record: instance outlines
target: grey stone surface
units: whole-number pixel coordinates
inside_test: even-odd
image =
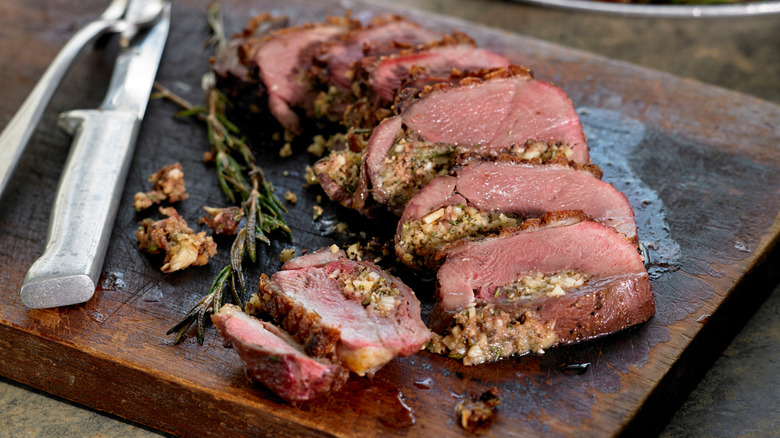
[[[778,287],[725,350],[663,431],[661,438],[687,437],[780,437],[780,341],[780,287]]]
[[[114,416],[104,414],[47,394],[4,378],[0,378],[0,437],[15,438],[62,438],[66,437],[101,438],[113,437],[134,438],[165,437],[169,435],[156,432]]]

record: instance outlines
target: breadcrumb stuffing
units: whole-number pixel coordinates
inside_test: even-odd
[[[541,354],[547,349],[560,341],[554,329],[555,322],[541,323],[533,311],[527,311],[519,315],[513,315],[491,304],[478,307],[473,304],[455,315],[453,324],[441,334],[434,334],[431,340],[426,347],[430,352],[446,355],[457,360],[462,360],[464,365],[475,365],[496,360],[514,355],[530,352]]]
[[[396,248],[399,258],[402,262],[413,268],[436,268],[442,261],[434,256],[445,245],[466,237],[483,236],[499,232],[502,229],[518,226],[520,218],[495,211],[484,212],[470,205],[454,204],[439,208],[423,216],[418,220],[411,220],[402,224]]]
[[[195,233],[173,207],[161,208],[159,212],[169,217],[155,222],[149,218],[144,219],[136,231],[136,235],[140,249],[154,255],[165,251],[165,259],[161,268],[162,272],[167,273],[185,269],[190,266],[199,266],[207,264],[210,258],[216,254],[217,250],[216,245],[211,236],[206,236],[205,232]]]
[[[400,292],[395,284],[379,273],[364,266],[358,266],[354,269],[346,270],[337,269],[330,273],[329,277],[334,279],[340,284],[342,294],[348,299],[359,302],[364,307],[371,310],[380,316],[387,316],[397,307],[401,304]]]
[[[316,174],[325,174],[339,186],[351,193],[355,192],[360,184],[361,168],[364,153],[345,149],[332,151],[327,159],[322,160],[317,163],[315,171]]]
[[[134,207],[136,211],[141,211],[154,205],[166,201],[171,203],[180,201],[188,198],[182,167],[180,163],[175,163],[164,167],[155,173],[149,176],[148,181],[154,184],[152,191],[145,193],[139,192],[134,195]]]

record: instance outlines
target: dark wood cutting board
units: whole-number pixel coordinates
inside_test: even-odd
[[[247,379],[235,351],[226,348],[211,327],[202,346],[191,336],[178,346],[165,333],[204,293],[225,261],[230,240],[219,239],[220,253],[210,265],[164,276],[159,270],[160,261],[137,251],[134,230],[144,215],[132,210],[132,194],[149,188],[146,178],[161,166],[181,161],[191,197],[176,207],[194,228],[204,206],[226,206],[211,167],[201,161],[208,146],[203,126],[191,120],[173,120],[174,106],[161,100],[150,103],[112,237],[100,287],[89,303],[57,309],[27,310],[17,295],[27,269],[43,250],[50,208],[70,139],[56,127],[57,112],[97,106],[106,88],[115,49],[86,51],[51,104],[0,207],[0,374],[74,401],[182,436],[468,436],[455,422],[454,408],[464,397],[496,387],[503,401],[487,436],[605,436],[653,433],[712,359],[769,290],[778,278],[780,215],[780,107],[757,99],[532,39],[434,15],[407,10],[409,16],[435,29],[465,31],[479,43],[533,69],[537,78],[557,83],[570,95],[581,114],[596,162],[605,171],[605,178],[627,194],[637,213],[640,238],[646,247],[658,311],[648,324],[580,345],[554,349],[541,356],[526,356],[471,368],[426,352],[392,362],[371,379],[353,377],[343,390],[321,400],[293,407]],[[0,122],[7,123],[65,39],[103,6],[102,1],[79,2],[15,3],[1,16],[0,81],[4,86]],[[277,193],[296,192],[299,202],[286,205],[295,240],[260,247],[261,262],[247,271],[253,289],[261,272],[272,273],[280,266],[278,255],[281,248],[312,249],[358,239],[330,228],[336,221],[348,222],[350,232],[386,236],[393,230],[391,220],[371,222],[326,201],[324,218],[314,221],[311,213],[319,187],[302,188],[304,167],[315,159],[304,153],[305,142],[294,143],[295,157],[279,158],[277,144],[267,139],[275,126],[249,122],[246,127]],[[194,103],[201,103],[200,76],[207,71],[205,1],[174,4],[172,29],[157,80]],[[227,31],[240,30],[251,15],[265,11],[289,15],[296,24],[344,12],[340,2],[262,1],[224,2]],[[389,9],[354,1],[355,16],[363,20]],[[408,277],[425,303],[431,303],[432,282]]]

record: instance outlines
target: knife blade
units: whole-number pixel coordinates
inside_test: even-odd
[[[138,134],[170,27],[170,3],[164,7],[158,22],[146,33],[141,35],[118,55],[106,97],[98,109],[69,111],[60,115],[60,125],[73,136],[73,143],[62,174],[52,210],[44,253],[32,265],[27,273],[20,292],[22,302],[29,308],[48,308],[84,303],[92,297],[96,289]],[[132,0],[126,14],[141,13],[147,4],[158,0]]]

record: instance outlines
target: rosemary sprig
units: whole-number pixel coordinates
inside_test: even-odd
[[[216,167],[219,186],[230,202],[241,206],[243,227],[238,232],[231,248],[229,263],[218,274],[206,295],[167,334],[177,333],[174,343],[179,343],[192,325],[195,324],[199,344],[204,342],[203,325],[206,316],[220,311],[224,289],[229,285],[234,302],[244,308],[242,297],[247,292],[243,268],[243,260],[247,254],[253,263],[257,261],[256,240],[271,244],[267,235],[274,231],[281,231],[288,239],[292,238],[290,229],[282,216],[287,210],[273,192],[272,184],[265,177],[245,139],[239,136],[239,128],[226,117],[226,110],[231,105],[226,96],[217,89],[213,73],[203,75],[201,86],[205,94],[205,106],[194,106],[160,84],[155,83],[156,92],[153,96],[167,99],[183,108],[176,115],[180,117],[194,117],[206,123],[211,152]],[[207,19],[212,35],[205,45],[214,45],[218,51],[226,49],[226,41],[221,11],[217,2],[208,6]]]
[[[194,106],[160,84],[155,83],[155,97],[165,98],[184,108],[175,115],[182,117],[194,117],[206,122],[212,155],[215,161],[219,185],[231,203],[241,204],[244,222],[232,245],[229,264],[217,275],[208,292],[185,316],[183,320],[170,329],[167,334],[177,333],[174,343],[179,343],[194,323],[199,343],[203,343],[203,321],[207,315],[219,312],[225,287],[229,284],[234,301],[243,308],[244,304],[241,298],[247,292],[243,269],[243,259],[247,254],[252,262],[257,262],[256,247],[257,239],[270,245],[269,233],[279,230],[291,239],[291,231],[282,216],[286,209],[274,193],[271,183],[265,178],[262,168],[257,165],[254,155],[244,139],[238,137],[239,129],[226,118],[225,111],[229,104],[227,98],[215,88],[214,83],[208,76],[203,80],[207,106]]]
[[[208,5],[206,19],[212,34],[212,36],[206,41],[205,46],[212,45],[216,46],[217,51],[223,50],[226,46],[226,40],[221,9],[218,3],[215,2]]]
[[[199,343],[203,343],[203,321],[208,314],[217,313],[221,307],[224,289],[229,284],[235,302],[243,307],[241,296],[245,295],[246,287],[242,263],[247,254],[252,262],[257,262],[256,247],[257,239],[270,245],[269,233],[280,229],[290,239],[292,232],[281,215],[287,210],[273,192],[273,187],[265,177],[245,139],[238,137],[239,129],[226,118],[225,111],[230,104],[225,96],[215,88],[213,79],[207,75],[203,82],[206,95],[206,106],[194,106],[160,84],[155,83],[155,96],[168,99],[183,108],[176,115],[180,117],[194,117],[206,122],[212,155],[216,164],[218,182],[230,203],[240,203],[245,224],[237,234],[230,253],[230,263],[217,276],[206,295],[185,315],[184,319],[169,330],[168,334],[176,332],[175,344],[180,342],[191,326],[195,324]]]

